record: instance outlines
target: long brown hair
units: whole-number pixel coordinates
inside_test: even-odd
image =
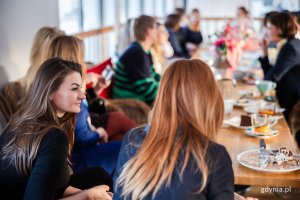
[[[269,22],[279,29],[280,29],[282,33],[279,36],[283,38],[294,38],[297,33],[298,29],[297,23],[295,19],[290,12],[281,12],[280,13],[276,13],[271,15],[269,19]]]
[[[150,120],[150,128],[146,137],[137,154],[130,160],[125,165],[117,182],[117,187],[122,187],[122,195],[126,198],[130,196],[133,200],[145,198],[150,192],[154,197],[159,189],[165,184],[170,184],[175,167],[181,153],[184,153],[183,167],[181,168],[180,175],[182,176],[189,160],[193,158],[197,165],[197,169],[202,175],[203,179],[199,189],[199,193],[203,190],[207,182],[209,170],[209,164],[205,159],[206,154],[209,141],[214,141],[216,135],[222,123],[224,110],[222,98],[213,75],[207,64],[199,60],[180,60],[171,64],[167,69],[161,80],[159,91],[152,111],[153,116]]]
[[[25,102],[19,110],[14,114],[3,132],[7,137],[7,142],[2,151],[3,159],[9,159],[11,164],[16,167],[17,172],[21,175],[26,175],[31,171],[34,159],[36,158],[39,146],[44,135],[52,128],[58,128],[64,131],[69,137],[70,142],[69,149],[69,155],[74,141],[74,133],[75,113],[66,113],[62,118],[58,118],[54,107],[49,97],[52,93],[58,89],[66,76],[72,72],[77,72],[81,74],[81,67],[79,64],[72,62],[63,60],[60,58],[51,58],[43,63],[36,74]]]

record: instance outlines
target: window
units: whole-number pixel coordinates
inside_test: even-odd
[[[142,14],[141,11],[141,0],[127,0],[128,4],[127,3],[128,9],[127,7],[128,11],[128,18],[136,18],[140,15]]]
[[[147,0],[143,0],[143,14],[152,16],[153,14],[154,16],[154,2],[153,0],[151,1]]]
[[[115,10],[116,5],[116,1],[108,0],[110,1],[104,0],[103,1],[103,12],[102,16],[103,24],[104,28],[106,26],[111,26],[115,25],[116,21],[116,8]]]
[[[82,26],[81,7],[80,0],[60,0],[59,3],[59,23],[60,29],[64,30],[67,34],[71,34],[81,32],[82,30]]]
[[[279,1],[269,0],[253,0],[251,1],[250,2],[250,7],[251,15],[254,17],[262,17],[266,14],[265,13],[272,11],[281,11],[285,10],[294,11],[298,11],[300,8],[300,4],[299,0],[283,0]]]
[[[83,27],[83,31],[87,31],[97,29],[101,27],[101,11],[100,0],[82,0],[82,9],[83,17],[82,15]]]

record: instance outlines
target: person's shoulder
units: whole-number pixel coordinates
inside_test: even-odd
[[[288,39],[285,45],[285,47],[290,48],[300,49],[300,40],[296,38],[290,38],[292,39]]]
[[[296,38],[291,38],[289,39],[288,39],[280,51],[282,53],[289,54],[291,55],[295,53],[298,55],[300,54],[300,40]]]
[[[134,42],[132,42],[128,47],[124,53],[121,57],[127,56],[130,55],[137,53],[142,53],[143,51],[143,50],[140,44],[136,41]]]
[[[119,62],[120,62],[124,65],[126,65],[128,63],[134,62],[138,62],[138,60],[142,59],[144,54],[144,52],[142,48],[139,43],[135,41],[136,42],[132,42],[121,56],[120,55]]]
[[[224,151],[225,150],[226,152],[226,148],[222,145],[213,141],[209,141],[209,145],[208,148],[212,151]]]
[[[124,137],[123,140],[119,156],[118,161],[117,171],[119,171],[123,165],[125,163],[135,155],[137,155],[136,154],[144,140],[147,133],[147,131],[145,131],[145,126],[139,126],[141,127],[134,128],[127,132]]]
[[[50,128],[45,134],[43,137],[42,142],[42,143],[58,145],[67,145],[69,142],[69,138],[67,134],[62,130],[58,128]]]
[[[212,141],[210,141],[208,147],[207,154],[212,158],[216,158],[228,160],[229,159],[230,161],[230,157],[228,152],[225,147],[225,146],[222,145]]]
[[[133,146],[139,145],[143,142],[147,134],[148,126],[149,125],[144,125],[134,128],[127,132],[127,133],[124,140],[125,141],[129,144],[135,145]]]

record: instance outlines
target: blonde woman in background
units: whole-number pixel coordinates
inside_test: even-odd
[[[174,51],[169,41],[168,42],[169,34],[164,25],[162,24],[157,23],[158,28],[157,33],[157,39],[153,46],[151,50],[154,66],[155,69],[157,73],[162,74],[167,66],[167,59],[172,57],[174,53]]]
[[[64,35],[64,32],[60,30],[56,27],[43,27],[39,29],[39,30],[35,35],[33,43],[30,54],[30,66],[25,76],[21,81],[21,83],[25,90],[25,93],[28,93],[28,91],[35,76],[40,66],[46,59],[48,50],[50,45],[54,38],[60,35]]]
[[[8,122],[13,114],[18,110],[22,103],[22,99],[29,93],[29,89],[34,78],[41,64],[45,61],[46,53],[52,40],[58,35],[62,35],[65,33],[55,27],[43,27],[35,34],[33,45],[31,49],[30,58],[30,66],[25,77],[24,77],[18,81],[6,83],[0,93],[0,111],[4,118],[4,124]]]
[[[131,199],[135,200],[150,199],[187,199],[191,200],[196,199],[233,200],[234,196],[234,180],[231,160],[224,146],[217,144],[215,141],[216,136],[222,124],[224,112],[223,101],[214,77],[207,64],[199,60],[179,60],[171,64],[167,69],[162,79],[152,112],[152,117],[149,122],[148,126],[137,128],[128,133],[123,142],[114,178],[115,184],[115,195],[114,199]]]

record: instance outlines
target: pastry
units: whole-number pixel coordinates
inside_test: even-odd
[[[240,126],[252,126],[252,117],[247,115],[241,115],[241,119]]]

